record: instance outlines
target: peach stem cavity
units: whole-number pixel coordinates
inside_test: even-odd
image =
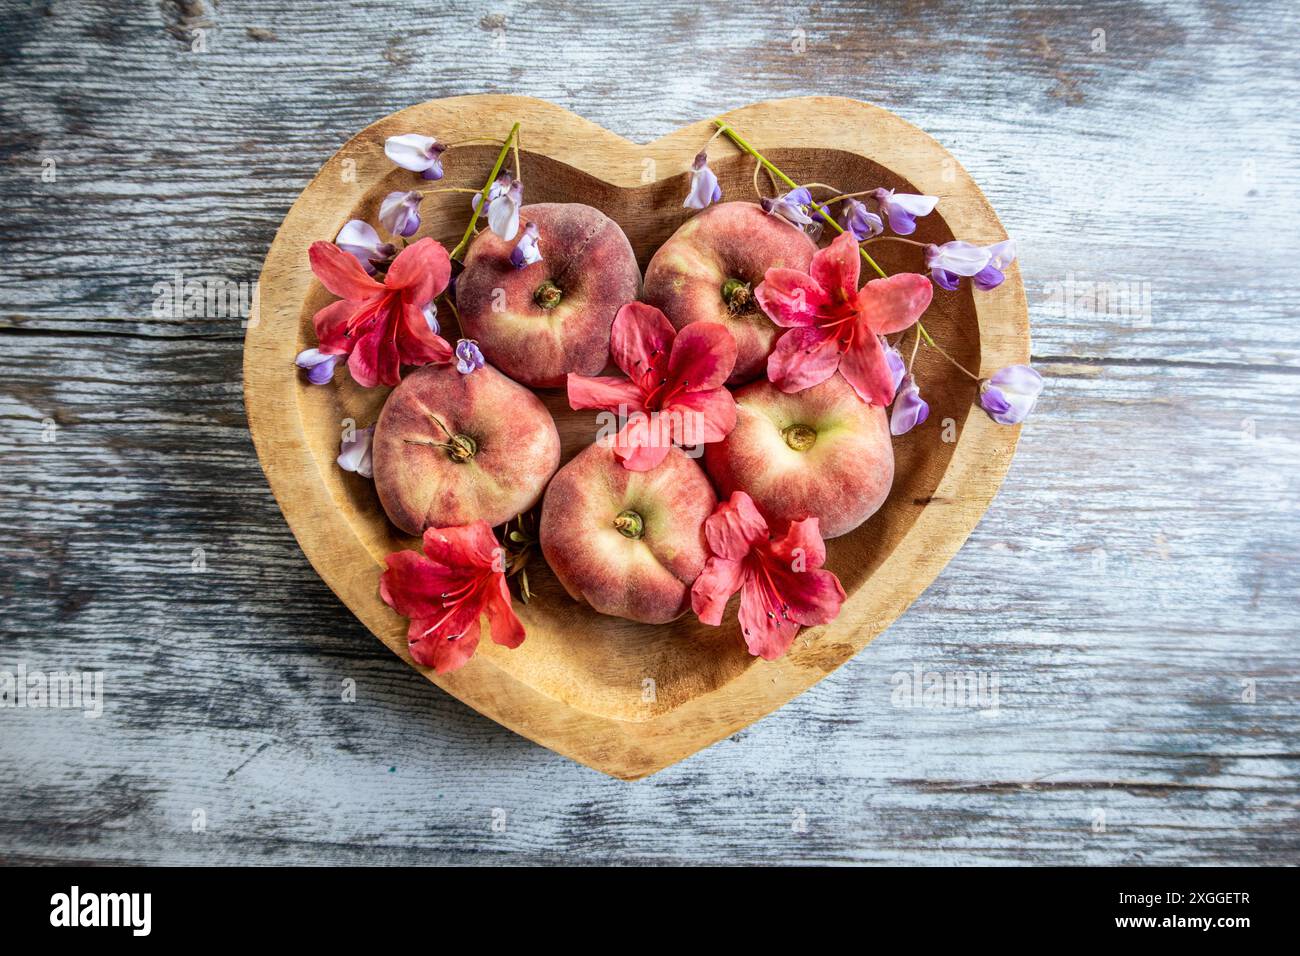
[[[629,539],[640,539],[644,533],[644,524],[642,516],[633,510],[628,509],[621,512],[617,515],[613,523],[616,530]]]

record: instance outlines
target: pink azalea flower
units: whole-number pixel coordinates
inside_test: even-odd
[[[382,283],[367,275],[356,259],[329,242],[317,241],[308,248],[312,271],[327,289],[342,298],[318,311],[313,319],[320,353],[349,356],[348,367],[353,379],[363,387],[400,384],[400,366],[449,362],[452,354],[449,343],[431,330],[424,311],[446,287],[450,278],[450,261],[444,247],[427,237],[403,249],[392,262]]]
[[[748,494],[737,490],[729,501],[720,503],[705,524],[705,536],[712,554],[692,588],[692,608],[703,623],[719,626],[729,598],[740,590],[739,623],[751,654],[773,661],[787,653],[800,627],[827,624],[837,616],[846,596],[837,576],[822,567],[826,555],[817,517],[791,523],[783,535],[775,538]]]
[[[648,471],[662,462],[672,444],[691,445],[720,441],[736,426],[735,400],[723,386],[736,362],[736,343],[723,324],[703,321],[691,323],[677,333],[660,309],[635,301],[620,308],[612,325],[610,346],[613,359],[627,377],[589,377],[571,373],[567,376],[568,400],[573,409],[604,409],[628,417],[615,439],[614,452],[629,471]]]
[[[526,638],[524,629],[514,612],[506,580],[504,552],[486,522],[480,520],[464,527],[428,528],[423,535],[423,554],[408,549],[387,555],[387,569],[380,578],[380,597],[396,611],[410,619],[407,644],[416,663],[432,667],[440,674],[458,669],[474,655],[479,639],[479,617],[487,615],[493,642],[514,649]]]
[[[921,274],[903,273],[869,282],[859,290],[860,261],[857,243],[852,233],[843,233],[813,257],[810,275],[786,268],[769,269],[754,295],[773,322],[790,330],[781,337],[768,360],[768,378],[786,393],[798,392],[821,383],[839,371],[865,402],[887,406],[895,394],[894,375],[879,337],[904,330],[916,322],[930,304],[933,293],[930,281]]]

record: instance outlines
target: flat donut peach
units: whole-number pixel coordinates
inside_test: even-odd
[[[610,327],[619,308],[639,295],[641,276],[632,248],[621,227],[594,207],[575,203],[544,203],[521,207],[521,236],[526,222],[536,223],[541,261],[517,269],[509,259],[519,237],[507,243],[485,228],[472,243],[455,291],[463,335],[477,340],[488,361],[515,380],[530,387],[563,387],[567,373],[598,375],[608,362]]]
[[[706,475],[697,463],[679,448],[672,448],[662,463],[647,472],[628,471],[615,457],[608,438],[587,447],[559,471],[549,485],[543,502],[539,538],[544,557],[570,595],[601,613],[657,625],[673,620],[690,607],[690,587],[702,569],[708,555],[702,527],[714,508],[717,499]]]
[[[849,533],[876,512],[886,499],[893,481],[894,460],[887,416],[884,407],[865,404],[842,376],[835,374],[824,382],[798,393],[786,394],[765,379],[736,390],[737,425],[723,441],[705,446],[705,465],[723,498],[738,490],[746,491],[775,528],[784,522],[817,516],[823,537],[830,538]]]
[[[413,535],[429,527],[462,526],[481,519],[492,525],[499,525],[536,504],[560,461],[560,439],[552,416],[537,396],[487,365],[466,375],[449,365],[428,365],[407,376],[388,398],[378,420],[372,442],[373,476],[380,500],[393,525]]]

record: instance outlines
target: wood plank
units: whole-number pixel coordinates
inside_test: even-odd
[[[493,860],[1297,863],[1297,436],[1292,421],[1300,330],[1291,317],[1286,236],[1297,218],[1296,99],[1300,29],[1294,4],[1124,3],[923,6],[825,1],[810,7],[666,0],[654,18],[628,0],[488,7],[459,0],[438,7],[224,0],[210,15],[209,53],[192,54],[175,4],[51,2],[8,17],[0,42],[6,96],[0,104],[0,255],[0,444],[7,482],[0,500],[0,663],[107,667],[109,708],[97,722],[71,713],[0,711],[0,857],[6,860],[472,862]],[[175,274],[252,281],[283,214],[317,167],[356,130],[390,111],[428,98],[487,90],[543,96],[638,142],[761,96],[831,94],[876,101],[930,132],[963,162],[1020,244],[1037,352],[1051,379],[999,498],[957,559],[873,648],[775,716],[646,782],[627,787],[544,753],[434,690],[376,645],[315,576],[283,524],[253,458],[239,398],[239,322],[154,319],[152,285]],[[891,707],[891,676],[917,663],[940,670],[997,669],[1002,716]],[[1149,283],[1152,315],[1066,310],[1049,293],[1073,273],[1077,280]],[[64,423],[53,447],[38,440],[45,416]],[[505,52],[493,48],[492,12],[505,16]],[[1257,703],[1238,704],[1241,678],[1255,678]],[[192,547],[206,547],[207,574],[189,572]],[[357,704],[338,701],[343,677],[358,680]],[[39,182],[43,157],[59,162],[57,184]],[[208,809],[207,833],[190,833],[194,808]],[[805,30],[807,52],[791,52],[793,30]],[[491,829],[494,807],[507,811],[504,833]]]

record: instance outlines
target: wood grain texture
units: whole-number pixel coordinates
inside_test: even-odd
[[[513,651],[484,642],[468,665],[444,676],[420,667],[427,678],[480,712],[549,748],[616,777],[638,780],[744,728],[803,692],[862,649],[913,601],[966,539],[1002,482],[1020,431],[970,414],[974,390],[967,376],[929,353],[917,372],[926,382],[936,424],[894,442],[897,476],[886,504],[863,526],[828,545],[827,567],[838,575],[849,597],[832,625],[802,631],[791,651],[777,662],[764,663],[746,654],[734,613],[717,629],[686,616],[668,625],[648,626],[598,614],[568,598],[545,566],[533,568],[537,599],[517,609],[529,640]],[[294,355],[317,344],[311,318],[332,299],[307,268],[307,248],[354,218],[369,219],[385,194],[414,184],[382,154],[385,138],[413,129],[437,129],[450,143],[523,126],[522,181],[540,186],[542,201],[587,201],[622,226],[642,266],[688,217],[679,200],[688,188],[685,167],[715,128],[705,119],[646,145],[631,144],[550,103],[522,97],[482,95],[430,101],[384,118],[355,135],[320,171],[290,210],[267,256],[245,348],[245,398],[252,435],[274,493],[307,557],[334,591],[383,643],[410,664],[406,622],[378,597],[378,578],[386,555],[413,544],[385,518],[371,486],[336,467],[342,421],[370,425],[386,390],[364,391],[342,376],[327,389],[306,384],[293,366]],[[823,96],[753,104],[721,116],[799,182],[836,182],[838,190],[857,191],[876,183],[941,196],[948,208],[915,233],[923,241],[949,241],[956,233],[1001,240],[1005,234],[980,190],[932,139],[884,110],[854,101]],[[967,291],[938,299],[925,314],[926,326],[967,366],[987,373],[1029,358],[1028,317],[1017,269],[999,289],[976,298]],[[434,192],[421,207],[422,223],[412,240],[431,236],[450,248],[464,228],[463,194]],[[594,440],[594,415],[570,410],[561,391],[540,393],[558,423],[566,461]],[[712,163],[725,194],[736,195],[753,180],[754,160],[720,143]],[[440,185],[476,189],[490,170],[490,148],[478,164],[461,155]],[[443,331],[454,342],[454,315],[444,309]],[[940,421],[952,421],[949,440],[940,439]],[[869,142],[871,162],[853,153]]]
[[[1299,214],[1295,98],[1300,29],[1288,3],[1024,5],[666,3],[652,22],[637,4],[443,4],[436,14],[407,5],[224,2],[212,12],[207,53],[192,53],[177,4],[9,4],[0,47],[0,183],[6,215],[0,293],[4,491],[0,496],[0,667],[106,668],[106,712],[98,721],[59,711],[0,710],[0,856],[8,860],[228,862],[763,861],[1254,864],[1299,862],[1296,650],[1300,499],[1300,332],[1293,318],[1285,237]],[[648,780],[629,786],[559,759],[435,692],[372,640],[307,565],[268,492],[243,423],[238,319],[154,317],[152,285],[175,274],[252,282],[281,218],[312,172],[352,134],[377,117],[428,98],[487,90],[545,97],[633,140],[650,140],[699,117],[774,95],[841,94],[879,103],[936,136],[981,184],[1021,252],[1038,363],[1050,387],[1024,434],[1006,485],[970,541],[914,606],[861,656],[769,719]],[[999,676],[1000,715],[892,706],[893,675],[990,670]],[[1068,279],[1136,282],[1150,312],[1063,302]],[[491,14],[504,16],[505,54],[494,49]],[[60,179],[41,182],[43,158],[55,158]],[[192,548],[205,548],[206,572],[191,572]],[[356,680],[357,702],[340,701],[342,680]],[[40,441],[45,418],[59,423],[55,443]],[[793,30],[805,30],[807,53],[791,53]],[[193,810],[206,810],[206,832],[192,833]],[[1255,681],[1256,702],[1242,703],[1242,680]]]

